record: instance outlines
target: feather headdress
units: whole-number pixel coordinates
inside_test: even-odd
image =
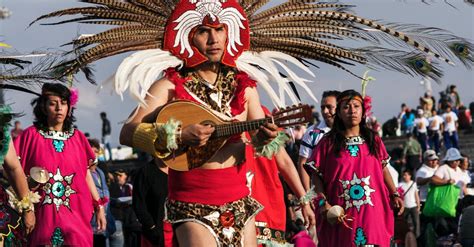
[[[61,70],[56,67],[58,61],[57,56],[48,53],[23,55],[11,55],[3,53],[4,54],[0,54],[0,88],[14,90],[37,95],[40,95],[33,89],[45,82],[58,81],[66,82],[66,78],[62,76],[63,74]]]
[[[326,63],[351,73],[347,65],[363,64],[371,68],[380,68],[393,70],[414,76],[417,75],[426,76],[438,81],[442,74],[439,63],[453,64],[457,59],[469,68],[474,62],[472,52],[474,45],[466,40],[438,28],[428,28],[415,25],[385,24],[346,12],[354,6],[338,3],[327,3],[316,0],[289,0],[270,8],[262,9],[270,0],[241,0],[237,2],[233,0],[80,0],[92,6],[67,9],[40,16],[36,21],[52,17],[71,15],[80,15],[79,17],[50,24],[57,24],[73,22],[116,26],[108,30],[91,36],[80,37],[72,41],[77,58],[60,65],[65,73],[74,73],[93,62],[106,57],[130,51],[140,51],[124,61],[116,75],[116,91],[121,94],[130,87],[131,94],[138,99],[143,98],[148,88],[166,67],[194,65],[191,61],[197,53],[188,40],[197,25],[219,22],[225,24],[228,32],[227,54],[234,60],[227,64],[247,73],[267,91],[276,105],[284,105],[286,95],[293,101],[297,101],[297,96],[290,85],[298,85],[315,99],[308,85],[308,80],[293,71],[295,66],[310,76],[315,76],[306,66],[314,64],[309,60],[315,60]],[[336,40],[352,39],[367,43],[362,47],[346,47],[336,44]],[[435,58],[432,63],[426,61],[431,58]],[[273,90],[276,81],[277,90]]]

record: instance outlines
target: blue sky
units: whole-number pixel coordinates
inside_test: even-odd
[[[94,33],[100,30],[100,27],[71,24],[56,26],[43,26],[36,24],[29,28],[26,28],[30,22],[40,15],[64,8],[84,5],[73,0],[2,0],[0,5],[5,6],[14,13],[9,19],[0,22],[0,30],[1,40],[14,46],[15,50],[20,53],[26,53],[33,50],[39,51],[57,47],[72,40],[77,34],[86,33]],[[438,27],[448,30],[459,36],[474,40],[474,8],[458,0],[449,1],[457,8],[450,7],[441,0],[433,0],[431,5],[422,4],[420,0],[350,0],[342,2],[356,5],[354,10],[359,16],[386,21],[404,23],[414,23]],[[136,105],[128,96],[123,101],[111,92],[110,87],[104,86],[103,88],[89,84],[83,77],[79,75],[77,86],[80,90],[80,100],[75,114],[78,120],[77,124],[82,131],[90,132],[92,136],[99,137],[101,125],[99,115],[100,111],[106,111],[112,124],[113,145],[118,145],[118,136],[122,122]],[[385,121],[398,113],[400,104],[404,102],[413,107],[417,105],[417,100],[424,92],[424,87],[420,84],[421,78],[402,75],[397,73],[384,71],[378,72],[370,72],[377,80],[369,85],[367,92],[373,97],[373,110],[379,121]],[[323,91],[333,89],[343,90],[353,88],[360,91],[360,80],[347,73],[327,65],[318,63],[319,68],[311,68],[316,75],[316,81],[310,86],[319,98]],[[474,72],[466,69],[461,65],[454,67],[445,65],[445,74],[440,85],[436,84],[432,85],[436,98],[438,92],[445,89],[450,84],[455,84],[459,89],[462,101],[467,105],[474,100]],[[26,114],[20,119],[24,126],[29,126],[32,122],[31,96],[14,92],[5,92],[6,102],[11,103],[14,110]],[[96,78],[99,83],[106,83],[126,55],[120,55],[94,64]],[[363,74],[366,68],[358,66],[350,69],[359,74]],[[263,103],[269,104],[267,97],[262,92]],[[312,103],[308,97],[303,96],[303,102]],[[273,0],[268,6],[281,2]]]

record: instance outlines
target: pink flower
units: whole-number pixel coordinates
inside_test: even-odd
[[[370,117],[372,114],[371,110],[372,108],[372,100],[370,96],[366,95],[364,98],[364,103],[365,113],[366,117]]]
[[[79,99],[79,90],[76,88],[71,88],[70,91],[71,95],[70,96],[70,103],[71,107],[75,107]]]

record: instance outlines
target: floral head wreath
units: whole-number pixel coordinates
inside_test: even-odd
[[[437,63],[426,64],[427,56],[452,64],[451,58],[459,60],[469,68],[474,65],[472,53],[474,46],[468,41],[441,29],[399,24],[386,25],[358,16],[347,11],[352,5],[309,0],[300,1],[288,0],[269,8],[263,8],[270,0],[81,0],[90,6],[65,9],[41,16],[36,21],[52,17],[75,16],[68,20],[63,20],[54,24],[73,22],[104,25],[112,28],[93,35],[82,35],[72,41],[73,51],[67,54],[77,54],[76,58],[62,62],[55,67],[64,75],[84,71],[88,80],[93,81],[92,72],[87,66],[95,61],[111,56],[132,51],[137,51],[124,60],[118,69],[115,78],[115,89],[120,96],[129,88],[132,96],[146,106],[144,99],[149,88],[157,78],[162,77],[165,70],[172,67],[194,67],[208,60],[196,49],[191,38],[197,27],[202,25],[213,26],[223,24],[228,34],[225,50],[221,62],[248,74],[267,92],[275,106],[283,107],[287,98],[294,103],[299,103],[295,85],[305,90],[313,100],[317,101],[308,82],[314,80],[314,74],[308,67],[315,60],[326,63],[351,73],[345,66],[358,63],[371,67],[392,70],[411,75],[427,76],[439,81],[442,74]],[[349,48],[333,43],[337,38],[364,41],[363,48]],[[292,69],[299,68],[312,78],[308,79]],[[374,30],[378,31],[382,38],[375,37]],[[386,41],[388,48],[380,44],[381,40]],[[444,54],[448,59],[439,54]]]

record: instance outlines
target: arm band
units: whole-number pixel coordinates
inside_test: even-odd
[[[38,203],[41,199],[40,195],[36,192],[29,191],[27,195],[20,200],[18,199],[16,194],[11,186],[6,190],[6,191],[9,197],[9,203],[11,207],[15,209],[18,213],[22,214],[23,212],[34,211],[34,203]]]
[[[271,159],[273,155],[277,153],[279,151],[280,147],[284,146],[285,142],[289,140],[289,137],[283,132],[279,132],[276,138],[274,138],[271,142],[267,144],[263,144],[263,141],[258,139],[257,135],[253,136],[252,139],[252,144],[254,147],[257,156],[264,156],[269,159]]]
[[[152,156],[160,158],[165,158],[178,148],[177,139],[179,139],[180,129],[180,122],[171,119],[166,123],[142,123],[138,125],[133,135],[133,147],[137,148],[152,155]]]

